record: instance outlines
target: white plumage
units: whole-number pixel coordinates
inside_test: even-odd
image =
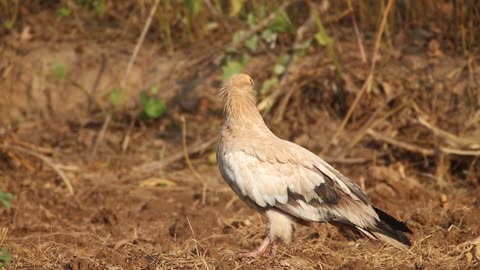
[[[402,232],[411,232],[406,225],[380,210],[372,206],[369,199],[359,186],[312,152],[300,146],[277,137],[268,129],[256,107],[252,79],[246,74],[236,74],[224,83],[221,92],[225,104],[223,125],[217,146],[217,158],[220,171],[226,183],[250,206],[267,216],[269,233],[260,247],[256,251],[240,254],[247,256],[260,256],[271,243],[270,255],[274,255],[279,240],[288,244],[292,239],[294,222],[337,222],[356,228],[370,238],[383,240],[398,246],[411,244]]]

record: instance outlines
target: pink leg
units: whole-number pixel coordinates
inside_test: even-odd
[[[271,258],[275,257],[277,249],[278,244],[278,240],[276,239],[272,241],[270,249],[269,255]]]
[[[240,252],[236,255],[239,257],[258,257],[262,255],[263,254],[270,243],[271,241],[269,236],[267,236],[264,240],[262,244],[255,250],[250,252]]]

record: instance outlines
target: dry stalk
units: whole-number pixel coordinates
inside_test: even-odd
[[[0,230],[0,247],[2,247],[5,240],[6,240],[8,231],[8,228],[4,227],[3,226]]]
[[[182,140],[183,152],[187,165],[194,175],[196,177],[201,180],[201,176],[200,175],[194,168],[189,157],[188,148],[186,140],[186,135],[187,131],[186,124],[186,120],[184,116],[183,115],[180,117],[182,124]]]
[[[124,138],[122,144],[122,153],[124,153],[127,149],[129,145],[131,135],[130,137],[130,135],[135,123],[136,119],[136,117],[133,117],[130,123]]]
[[[357,25],[354,12],[352,12],[351,16],[352,20],[352,23],[356,37],[358,45],[361,58],[364,63],[367,63],[367,58],[365,52],[361,35]],[[351,0],[348,0],[348,5],[350,10],[353,11],[353,7]]]
[[[347,122],[348,122],[353,112],[357,106],[361,98],[366,91],[369,92],[371,89],[373,82],[377,56],[380,45],[384,31],[388,15],[393,5],[394,0],[389,0],[386,8],[383,14],[381,23],[377,34],[372,56],[370,70],[367,79],[363,85],[361,89],[357,94],[355,99],[352,105],[348,111],[340,126],[337,131],[329,142],[328,146],[324,149],[323,153],[327,152],[331,144],[336,141],[338,137],[343,131]]]
[[[47,165],[51,167],[59,176],[63,181],[66,186],[68,191],[70,195],[74,195],[74,190],[72,185],[69,179],[60,167],[56,164],[48,157],[42,154],[26,148],[18,146],[7,144],[9,143],[5,143],[1,145],[0,146],[0,147],[6,149],[20,152],[37,158],[41,160]]]
[[[404,149],[408,151],[417,153],[428,156],[431,156],[435,154],[435,151],[431,149],[423,148],[423,147],[404,142],[400,141],[385,135],[377,132],[372,129],[370,129],[366,132],[375,139],[382,141],[397,147],[400,148]]]
[[[124,89],[126,81],[127,80],[132,67],[135,60],[136,59],[141,46],[145,38],[147,32],[151,24],[154,15],[157,9],[160,0],[156,0],[150,11],[149,16],[146,21],[141,34],[137,41],[136,45],[133,51],[129,61],[123,78],[121,82],[120,89]],[[92,160],[95,156],[98,145],[102,142],[104,134],[108,127],[112,116],[109,112],[106,117],[103,125],[101,130],[94,143],[91,154],[90,154],[88,160]]]
[[[480,140],[476,140],[473,138],[465,138],[459,137],[449,132],[443,130],[437,127],[430,123],[422,117],[418,115],[418,122],[430,130],[436,135],[446,140],[451,144],[470,149],[479,149],[480,147]]]
[[[186,163],[189,168],[192,172],[196,178],[202,182],[202,196],[201,201],[202,205],[205,205],[206,199],[206,195],[207,185],[203,178],[194,168],[189,157],[188,146],[187,147],[186,136],[187,130],[185,117],[182,114],[181,118],[182,124],[182,141],[183,151]]]
[[[141,171],[147,173],[154,171],[157,171],[166,167],[173,163],[174,163],[180,160],[185,156],[183,152],[175,154],[168,158],[161,161],[156,161],[145,163],[134,168],[134,171]],[[190,155],[205,151],[207,149],[214,144],[217,140],[217,138],[212,138],[208,140],[200,143],[193,146],[188,149],[188,154]]]

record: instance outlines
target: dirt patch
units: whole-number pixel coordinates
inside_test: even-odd
[[[361,99],[342,133],[331,141],[368,75],[369,65],[361,61],[352,29],[341,29],[342,36],[336,44],[345,72],[345,105],[338,101],[334,67],[324,47],[311,49],[301,61],[294,63],[289,79],[291,92],[283,95],[265,118],[267,123],[279,137],[289,139],[318,153],[363,187],[376,205],[407,223],[414,233],[411,237],[413,255],[325,224],[296,228],[295,239],[291,246],[281,246],[277,258],[235,259],[233,255],[238,251],[256,247],[265,235],[265,220],[239,200],[222,180],[212,156],[215,141],[221,121],[221,105],[216,94],[221,82],[221,67],[211,67],[208,42],[180,49],[169,55],[156,42],[146,41],[129,76],[124,106],[114,110],[112,121],[93,159],[89,158],[111,102],[109,95],[121,79],[130,56],[135,41],[75,40],[19,42],[16,36],[5,36],[0,59],[0,135],[0,188],[15,195],[12,210],[0,209],[0,227],[9,228],[3,245],[12,254],[12,269],[319,269],[478,269],[480,263],[475,253],[480,247],[470,243],[480,235],[480,168],[476,148],[468,148],[479,139],[479,96],[474,79],[480,76],[477,60],[465,64],[465,58],[449,51],[438,53],[439,48],[424,40],[419,45],[400,40],[393,50],[382,52],[379,70],[370,92]],[[169,103],[167,115],[149,124],[133,120],[138,113],[138,94],[154,83],[159,86],[158,95]],[[264,51],[253,56],[243,69],[261,83],[271,75],[267,70],[275,65],[277,56],[274,51]],[[49,159],[70,180],[75,195],[70,195],[64,180],[49,163],[28,152],[17,151],[10,146],[22,147]],[[193,168],[200,178],[185,164],[182,141],[182,115],[187,119],[186,138]],[[58,81],[52,71],[59,62],[66,68],[65,78]],[[364,46],[373,47],[373,40],[367,39]]]

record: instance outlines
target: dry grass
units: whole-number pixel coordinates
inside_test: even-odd
[[[471,1],[384,1],[331,1],[322,20],[332,39],[343,73],[340,81],[333,61],[323,46],[313,45],[287,65],[288,73],[273,93],[282,105],[272,107],[266,117],[267,122],[277,134],[322,154],[343,172],[360,182],[375,203],[406,222],[414,230],[412,254],[344,232],[325,224],[297,228],[295,241],[290,247],[282,246],[276,259],[236,260],[233,253],[258,246],[265,234],[264,220],[239,201],[222,181],[214,162],[208,159],[214,149],[222,107],[216,96],[221,76],[222,59],[234,32],[243,28],[249,36],[264,29],[279,6],[285,7],[296,27],[303,27],[302,38],[311,37],[317,32],[304,21],[303,1],[267,3],[261,27],[248,28],[245,20],[247,11],[260,10],[261,2],[245,1],[245,10],[233,16],[226,16],[233,8],[222,1],[208,1],[198,13],[188,15],[183,2],[162,0],[125,84],[130,88],[126,100],[136,101],[139,91],[156,81],[161,87],[160,96],[169,102],[167,115],[149,124],[136,121],[138,104],[115,109],[102,143],[95,147],[95,140],[104,123],[105,114],[111,106],[107,93],[121,80],[154,1],[106,1],[103,16],[92,7],[80,7],[72,1],[48,2],[16,7],[17,1],[0,1],[0,18],[14,19],[13,29],[1,28],[0,69],[0,113],[0,164],[2,188],[16,196],[12,211],[0,210],[0,227],[8,229],[8,235],[0,238],[0,245],[12,253],[12,269],[109,269],[466,269],[478,269],[480,265],[479,247],[480,221],[478,214],[480,173],[479,160],[480,135],[478,42],[479,12]],[[251,74],[259,86],[270,77],[280,54],[291,54],[292,44],[300,44],[299,32],[279,34],[277,48],[262,47],[250,57],[243,70]],[[61,82],[52,79],[49,64],[53,58],[63,62],[71,73]],[[141,186],[142,181],[151,177],[167,179],[172,186]],[[16,152],[4,145],[15,145],[30,149],[36,154]],[[73,13],[63,19],[54,14],[64,5]],[[338,95],[340,87],[344,93],[345,108]],[[75,189],[74,195],[67,195],[69,182]],[[63,177],[51,170],[52,164],[63,173]],[[95,158],[87,159],[93,148],[97,150]],[[241,54],[248,52],[236,43]]]

